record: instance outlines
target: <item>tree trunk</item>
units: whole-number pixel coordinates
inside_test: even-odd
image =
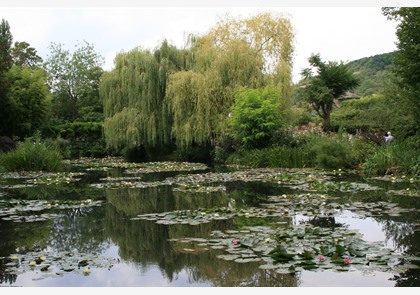
[[[325,110],[324,112],[324,116],[323,129],[325,132],[329,132],[331,127],[330,124],[330,116],[331,112],[329,110]]]

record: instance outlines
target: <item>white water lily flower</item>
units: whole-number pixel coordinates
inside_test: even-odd
[[[90,272],[91,272],[89,268],[85,268],[84,270],[83,268],[83,274],[90,274]]]
[[[31,266],[35,266],[36,264],[36,262],[34,261],[30,261],[29,265]]]

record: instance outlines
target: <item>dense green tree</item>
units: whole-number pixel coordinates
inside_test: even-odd
[[[347,64],[341,62],[331,61],[327,63],[323,62],[319,54],[312,54],[308,59],[310,67],[302,70],[303,84],[301,93],[304,99],[308,101],[316,112],[323,120],[323,130],[330,131],[330,118],[334,103],[334,99],[337,99],[347,91],[357,86],[359,82],[349,69]]]
[[[247,19],[232,19],[228,17],[220,21],[206,34],[196,38],[192,44],[191,49],[194,55],[194,64],[188,71],[173,73],[170,77],[168,89],[168,104],[173,114],[174,121],[172,133],[179,148],[186,149],[195,144],[204,145],[209,143],[214,146],[228,136],[228,115],[234,101],[233,92],[240,87],[259,88],[271,84],[275,85],[279,90],[279,95],[282,99],[290,97],[291,89],[291,64],[293,49],[292,43],[293,37],[292,27],[288,18],[268,13],[261,13]]]
[[[388,7],[382,9],[384,15],[389,19],[398,21],[396,33],[398,40],[396,45],[398,49],[395,54],[394,63],[394,71],[399,81],[397,81],[401,89],[401,105],[404,104],[403,100],[407,100],[409,107],[405,109],[412,114],[416,121],[416,128],[412,134],[419,133],[420,117],[420,31],[420,7]]]
[[[139,49],[135,49],[127,53],[119,53],[115,59],[115,69],[104,75],[100,89],[104,104],[105,124],[105,135],[108,144],[118,149],[130,146],[144,146],[147,150],[175,142],[178,150],[187,150],[191,147],[214,145],[228,135],[228,115],[233,102],[233,91],[242,86],[257,88],[272,84],[280,90],[278,99],[290,97],[291,89],[291,64],[293,48],[292,44],[293,34],[289,19],[264,12],[252,18],[242,20],[226,19],[221,21],[204,36],[191,36],[186,49],[180,50],[163,42],[161,47],[153,52]]]
[[[13,113],[13,119],[8,127],[14,136],[18,136],[21,139],[31,135],[43,125],[48,111],[50,94],[48,86],[46,82],[47,78],[45,72],[39,68],[20,67],[15,64],[6,75],[10,84],[10,88],[7,95],[12,103],[10,111]]]
[[[248,149],[259,148],[263,148],[267,146],[276,131],[281,128],[285,121],[283,116],[286,110],[279,105],[279,89],[272,86],[262,89],[252,89],[244,88],[239,90],[234,93],[235,101],[232,107],[232,113],[230,121],[231,131],[232,138],[239,140],[244,148]]]
[[[0,135],[4,135],[11,136],[13,135],[9,127],[12,121],[12,115],[11,108],[13,104],[9,99],[7,94],[9,87],[9,83],[6,77],[7,72],[11,68],[12,64],[11,48],[13,40],[13,37],[10,31],[10,27],[8,22],[3,19],[0,24]]]
[[[64,49],[62,44],[51,43],[50,48],[51,53],[44,64],[49,77],[49,85],[51,89],[53,97],[52,101],[53,105],[54,117],[60,122],[80,120],[78,121],[102,120],[102,105],[99,96],[99,83],[104,70],[101,67],[104,61],[103,57],[99,55],[91,44],[85,41],[83,45],[77,44],[74,52]]]
[[[13,63],[18,66],[23,67],[23,66],[32,67],[37,66],[41,64],[43,60],[42,59],[37,53],[36,49],[32,47],[30,47],[30,44],[26,42],[15,42],[14,46],[11,50],[12,60],[13,58]]]
[[[10,27],[9,22],[3,19],[0,24],[0,73],[4,73],[6,72],[11,68],[13,61],[11,53],[11,49],[13,40],[13,37],[10,30]]]
[[[164,41],[160,47],[153,51],[136,48],[128,52],[120,52],[115,59],[115,68],[111,71],[105,73],[100,84],[100,94],[103,101],[105,121],[104,126],[104,132],[107,144],[119,151],[127,147],[132,148],[141,146],[151,153],[157,152],[171,142],[171,116],[164,103],[168,78],[171,72],[183,70],[185,66],[187,55],[185,50],[180,50]]]

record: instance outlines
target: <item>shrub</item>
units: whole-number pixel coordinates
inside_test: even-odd
[[[417,148],[413,148],[410,144],[403,142],[401,143],[395,143],[388,146],[378,146],[374,153],[368,158],[364,164],[364,172],[368,175],[378,175],[399,174],[418,175],[420,172],[420,155]]]
[[[356,166],[357,162],[353,155],[352,148],[351,144],[347,141],[338,139],[334,137],[330,138],[323,137],[325,138],[319,138],[319,140],[313,140],[309,143],[310,147],[309,147],[311,155],[314,159],[316,167],[321,168],[333,169],[346,168],[351,168]]]
[[[229,156],[226,161],[229,164],[239,164],[252,167],[260,167],[283,168],[296,168],[311,167],[314,163],[306,146],[296,148],[286,147],[276,147],[256,150],[238,152]]]
[[[232,108],[232,116],[230,119],[231,134],[233,138],[239,140],[244,148],[248,149],[259,148],[263,148],[268,146],[271,138],[274,134],[284,123],[284,118],[282,118],[282,113],[285,113],[284,106],[281,106],[280,91],[272,87],[268,87],[264,89],[250,89],[244,88],[234,93],[235,102]]]
[[[107,155],[107,150],[105,141],[103,135],[103,122],[76,122],[78,121],[54,126],[47,131],[43,130],[45,135],[51,138],[56,138],[56,143],[60,148],[62,155],[66,158],[91,157],[101,157]]]
[[[25,139],[24,141],[18,143],[16,149],[7,153],[0,154],[0,166],[2,166],[5,171],[48,171],[55,172],[64,170],[67,167],[63,161],[60,151],[52,145],[47,144],[42,141],[40,136],[37,132],[33,137]]]

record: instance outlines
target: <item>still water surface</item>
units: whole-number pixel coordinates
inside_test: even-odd
[[[256,170],[242,171],[237,178],[230,178],[235,168],[209,168],[190,171],[157,171],[135,170],[124,167],[91,167],[87,165],[75,165],[73,174],[70,179],[53,182],[54,176],[43,182],[44,176],[29,175],[22,177],[3,175],[0,186],[0,286],[45,287],[323,287],[379,287],[420,286],[419,258],[420,254],[419,216],[420,201],[418,179],[390,178],[364,178],[344,171],[318,174],[306,171],[276,171],[276,181],[256,177]],[[298,267],[295,272],[278,271],[274,268],[265,267],[267,260],[240,259],[235,261],[226,256],[226,247],[212,247],[207,241],[255,227],[271,228],[278,225],[287,231],[309,223],[323,229],[345,228],[358,233],[367,244],[372,243],[393,252],[385,268],[373,268],[370,262],[356,264],[357,258],[352,258],[352,264],[341,267],[307,269]],[[232,208],[245,214],[225,215],[225,211],[217,211],[218,218],[196,223],[197,218],[174,222],[173,216],[177,212],[204,212],[216,208]],[[262,215],[260,208],[270,208],[271,215]],[[29,266],[31,260],[38,260],[34,266]],[[295,240],[305,243],[305,236]],[[267,246],[276,238],[272,234]],[[78,261],[78,265],[71,265],[70,260]],[[256,235],[267,234],[264,229]]]

